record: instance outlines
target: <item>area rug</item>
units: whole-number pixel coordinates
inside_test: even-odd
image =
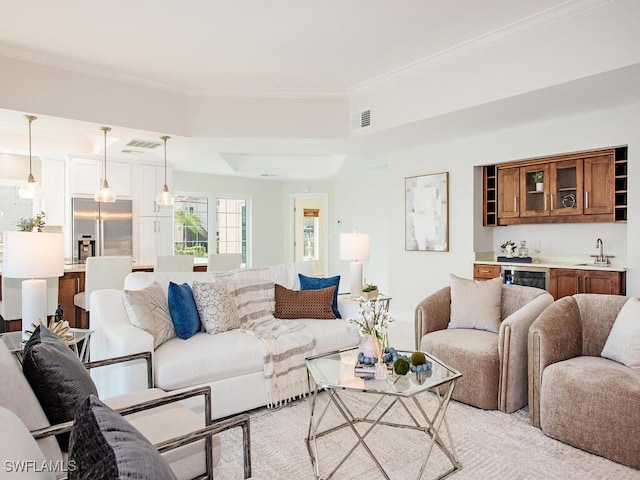
[[[453,441],[462,468],[447,478],[458,480],[507,479],[512,480],[583,480],[587,479],[610,480],[640,480],[640,471],[619,464],[575,448],[545,436],[540,430],[530,425],[528,411],[523,409],[513,414],[481,410],[452,400],[448,410],[447,418]],[[308,427],[310,408],[310,399],[302,399],[275,410],[259,409],[251,412],[252,479],[264,480],[295,479],[315,479],[305,443]],[[421,462],[418,457],[424,452],[426,437],[422,433],[386,427],[378,427],[368,441],[391,479],[417,479]],[[217,480],[242,479],[241,435],[237,432],[227,432],[222,437],[222,457],[214,473]],[[342,428],[338,433],[322,440],[319,446],[321,473],[324,478],[355,443],[354,433]],[[368,480],[384,478],[360,445],[332,477],[341,480]],[[421,479],[431,479],[448,470],[451,465],[443,454],[435,447]],[[373,407],[375,396],[352,392],[343,392],[350,407],[354,406],[356,416]],[[427,412],[431,413],[436,405],[435,395],[429,393],[422,396]],[[339,414],[330,406],[327,412],[327,425],[340,421]],[[390,413],[390,419],[397,420],[407,413],[396,405]],[[318,400],[326,404],[327,395],[323,393]]]

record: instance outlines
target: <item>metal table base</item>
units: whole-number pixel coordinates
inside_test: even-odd
[[[309,372],[309,385],[311,393],[311,410],[308,434],[305,440],[314,472],[315,478],[326,480],[331,479],[358,447],[362,446],[385,479],[391,478],[380,461],[372,451],[367,441],[374,429],[380,425],[419,431],[424,433],[428,441],[421,467],[416,478],[421,479],[425,471],[427,463],[435,445],[446,455],[452,467],[435,478],[441,479],[450,475],[462,467],[458,460],[446,417],[446,413],[456,382],[455,378],[430,390],[435,393],[438,403],[433,415],[429,417],[418,396],[427,395],[427,390],[408,397],[396,396],[384,392],[364,391],[357,395],[380,395],[379,399],[363,418],[353,415],[341,393],[341,389],[326,386],[319,389]],[[339,461],[332,471],[325,476],[321,476],[318,452],[318,439],[325,436],[335,434],[342,430],[350,430],[356,438],[356,442]],[[345,422],[321,431],[321,425],[329,406],[334,406]],[[385,417],[396,404],[402,407],[407,415],[408,423],[385,422]],[[329,399],[319,413],[318,397],[320,391],[326,391]],[[374,412],[386,399],[390,402],[375,419]],[[359,423],[368,423],[369,427],[362,434],[355,426]],[[440,429],[444,425],[445,440],[440,433]]]

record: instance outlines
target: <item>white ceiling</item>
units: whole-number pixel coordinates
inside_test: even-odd
[[[513,24],[566,2],[562,0],[319,0],[160,0],[152,1],[111,0],[107,2],[92,0],[21,0],[16,2],[4,2],[0,19],[0,53],[26,58],[39,62],[165,88],[179,92],[294,90],[340,94],[368,81]]]
[[[151,2],[116,0],[101,2],[94,0],[23,0],[3,3],[0,19],[0,55],[187,95],[223,95],[323,97],[344,97],[386,77],[455,48],[481,41],[489,36],[575,2],[563,0],[281,0],[158,0]],[[336,172],[352,146],[345,140],[308,141],[296,140],[267,142],[263,140],[174,137],[168,145],[169,158],[181,157],[181,169],[243,176],[276,175],[280,178],[326,177]],[[34,125],[34,152],[101,153],[102,135],[96,124],[68,119],[49,118]],[[0,110],[0,151],[23,154],[27,124],[20,112]],[[132,139],[155,140],[159,134],[114,127],[108,153],[122,158],[126,142]],[[161,147],[139,156],[161,161]],[[326,164],[321,172],[304,166]],[[358,138],[352,145],[364,144]],[[590,1],[581,0],[582,8]]]

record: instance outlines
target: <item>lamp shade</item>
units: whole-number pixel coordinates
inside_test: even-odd
[[[368,260],[370,255],[370,238],[369,234],[359,233],[344,233],[340,234],[340,259],[345,260]]]
[[[59,233],[25,232],[6,231],[4,237],[4,253],[2,275],[8,278],[40,278],[59,277],[64,274],[64,235]]]

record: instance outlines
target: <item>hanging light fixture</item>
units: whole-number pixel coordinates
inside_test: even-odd
[[[107,143],[107,134],[112,128],[104,126],[99,128],[104,132],[104,154],[103,177],[102,188],[94,193],[94,199],[96,202],[109,203],[114,203],[116,200],[116,194],[110,188],[107,180],[106,169]]]
[[[159,136],[164,142],[164,184],[161,193],[157,195],[156,200],[156,204],[163,206],[169,206],[174,204],[174,196],[171,194],[167,185],[167,169],[166,146],[166,141],[171,138],[168,136]]]
[[[32,115],[25,115],[25,117],[29,123],[29,174],[28,179],[26,184],[20,187],[18,193],[20,198],[29,199],[38,198],[40,194],[40,190],[39,186],[34,177],[32,173],[32,168],[31,123],[38,118]]]

